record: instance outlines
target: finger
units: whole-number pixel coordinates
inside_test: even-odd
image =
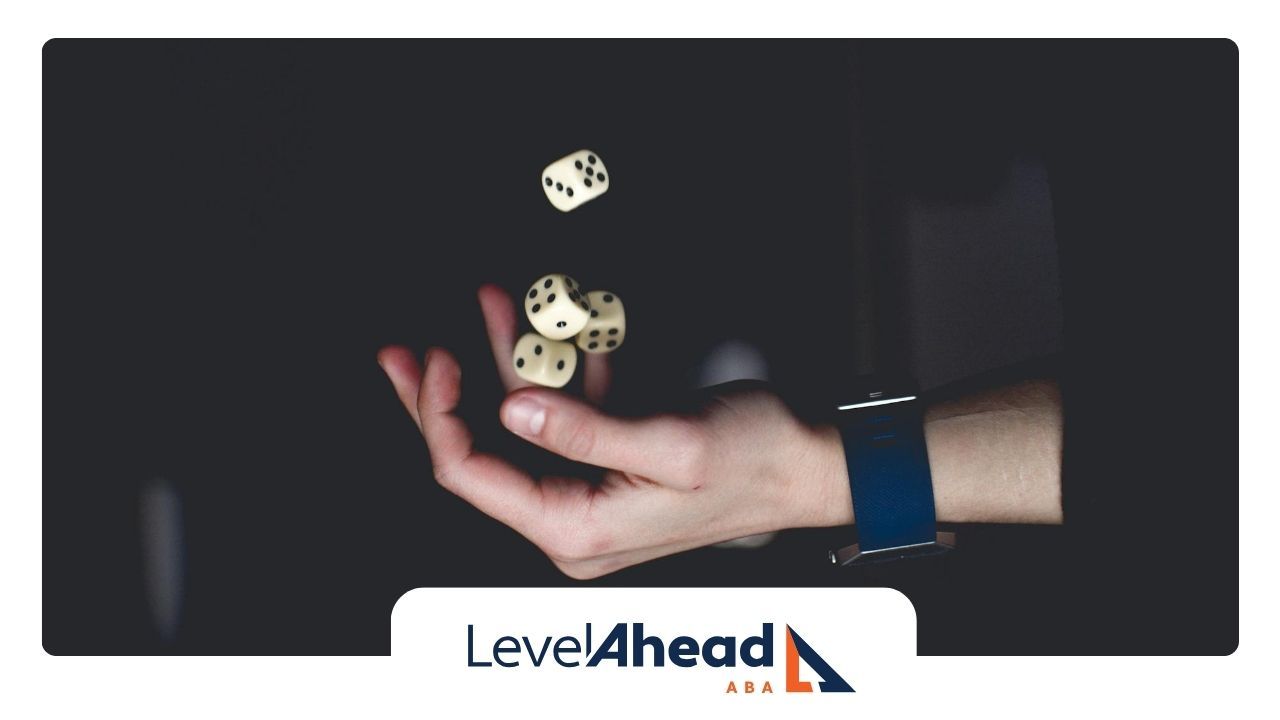
[[[598,406],[603,404],[611,384],[612,372],[609,353],[586,353],[584,360],[584,394],[589,401]]]
[[[485,284],[480,287],[477,294],[484,319],[488,336],[500,379],[505,389],[509,392],[516,389],[531,385],[517,376],[511,362],[516,341],[517,321],[516,309],[511,298],[504,289],[492,284]]]
[[[611,417],[588,404],[561,393],[538,388],[518,390],[507,397],[500,410],[501,420],[508,429],[531,442],[569,459],[646,476],[659,481],[682,480],[696,473],[703,445],[697,424],[681,418],[667,416],[630,420]]]
[[[549,515],[544,508],[544,498],[538,483],[528,475],[498,457],[474,452],[471,433],[464,422],[453,413],[461,398],[461,369],[450,353],[440,349],[433,349],[428,352],[426,368],[416,402],[435,475],[441,485],[488,515],[509,526],[536,543],[543,542],[546,536],[545,524]]]
[[[417,402],[422,375],[422,368],[414,354],[409,350],[401,346],[386,346],[379,351],[377,356],[378,362],[390,380],[398,397],[416,424],[421,428]]]

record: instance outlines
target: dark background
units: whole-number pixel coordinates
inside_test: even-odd
[[[465,367],[463,411],[483,444],[541,462],[499,430],[494,411],[501,396],[473,292],[485,280],[519,293],[538,274],[560,270],[625,296],[632,318],[627,346],[616,357],[618,410],[685,388],[710,346],[735,337],[759,346],[784,394],[812,397],[854,371],[909,369],[937,398],[1018,377],[1055,376],[1063,384],[1065,527],[960,527],[962,550],[941,560],[838,572],[825,565],[825,549],[849,541],[848,529],[794,530],[760,551],[699,550],[619,572],[596,585],[894,585],[916,603],[922,654],[1228,654],[1238,644],[1237,50],[1231,42],[187,42],[54,40],[44,50],[45,341],[44,648],[53,653],[387,653],[392,604],[416,585],[575,585],[519,537],[434,484],[424,446],[373,359],[382,343],[449,346]],[[140,492],[159,477],[180,497],[185,571],[181,625],[165,637],[147,610]],[[534,182],[541,166],[581,146],[598,151],[611,169],[612,192],[570,214],[555,212]]]

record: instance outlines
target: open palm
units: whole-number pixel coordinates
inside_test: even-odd
[[[560,391],[533,387],[516,376],[509,363],[516,339],[516,311],[509,294],[494,285],[481,287],[479,297],[499,375],[508,393],[499,410],[503,425],[522,438],[572,460],[606,469],[602,483],[561,476],[533,477],[502,458],[474,450],[470,430],[454,412],[461,398],[461,369],[453,355],[440,348],[429,349],[422,365],[409,350],[395,345],[381,350],[379,360],[407,411],[424,434],[437,480],[446,488],[533,541],[565,573],[576,578],[595,577],[654,558],[729,539],[794,526],[832,524],[823,509],[841,504],[843,458],[832,451],[831,429],[814,429],[799,421],[778,397],[760,383],[733,383],[712,389],[705,403],[695,411],[626,419],[606,415],[597,406],[608,392],[611,373],[608,354],[587,354],[584,366],[585,402]]]

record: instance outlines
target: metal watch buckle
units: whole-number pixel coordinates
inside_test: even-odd
[[[956,545],[955,533],[938,531],[934,541],[902,546],[863,551],[857,543],[840,549],[829,551],[829,558],[832,565],[842,566],[861,565],[912,557],[922,557],[941,554],[954,549]]]

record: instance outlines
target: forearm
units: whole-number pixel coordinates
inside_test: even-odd
[[[1061,524],[1062,407],[1057,383],[1049,381],[1027,381],[931,406],[926,411],[924,426],[938,519],[943,522],[1016,523]],[[817,505],[806,513],[812,518],[811,525],[840,525],[854,522],[843,446],[833,426],[815,429],[814,475],[823,486],[814,495]]]

